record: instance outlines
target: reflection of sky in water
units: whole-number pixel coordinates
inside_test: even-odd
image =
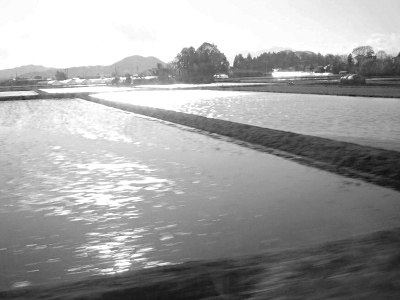
[[[85,86],[81,87],[59,88],[42,89],[40,90],[50,94],[55,94],[66,93],[64,94],[73,93],[93,93],[112,92],[121,91],[132,90],[132,88],[128,87],[97,86]]]
[[[147,89],[160,89],[164,90],[183,89],[195,89],[197,88],[222,87],[247,86],[264,85],[266,84],[264,83],[247,83],[239,82],[241,83],[225,82],[215,82],[217,83],[205,84],[179,84],[157,85],[152,85],[148,84],[144,85],[139,85],[134,88]]]
[[[37,93],[33,91],[1,91],[0,94],[0,99],[1,97],[24,96],[37,95]]]
[[[136,118],[132,115],[87,102],[67,100],[35,101],[1,103],[4,109],[0,111],[0,167],[7,168],[8,172],[0,175],[0,253],[4,254],[1,260],[13,262],[4,267],[0,275],[0,287],[10,285],[19,287],[38,282],[45,282],[79,276],[122,272],[131,268],[140,268],[181,262],[200,255],[201,250],[194,246],[207,236],[207,228],[214,219],[212,212],[216,207],[205,208],[202,199],[214,200],[221,189],[210,176],[177,160],[176,154],[181,157],[182,142],[172,142],[168,136],[163,141],[159,130],[165,126]],[[208,152],[202,148],[210,146],[187,133],[179,136],[189,142],[185,147],[190,155],[199,151]],[[191,247],[182,248],[188,240],[192,243]],[[197,187],[188,192],[188,184]]]
[[[130,162],[118,156],[102,151],[97,151],[88,157],[83,153],[77,153],[73,150],[58,146],[48,147],[42,155],[47,159],[26,164],[22,162],[23,178],[12,178],[10,194],[13,200],[1,213],[23,213],[25,218],[43,218],[62,217],[59,230],[68,232],[71,228],[62,228],[74,222],[84,236],[81,246],[74,241],[62,241],[59,234],[52,237],[59,241],[51,245],[39,244],[36,240],[41,238],[27,237],[33,241],[22,250],[14,250],[27,255],[49,248],[48,252],[59,253],[61,249],[76,248],[69,254],[74,256],[75,265],[68,267],[66,273],[71,275],[84,273],[97,274],[115,273],[125,271],[132,267],[142,267],[165,264],[169,262],[155,260],[148,256],[154,249],[151,241],[145,239],[145,235],[154,234],[152,226],[128,221],[132,219],[143,219],[144,210],[163,208],[163,202],[153,200],[162,194],[180,192],[173,181],[158,177],[157,170],[138,162]],[[38,261],[29,265],[29,272],[39,271],[42,264],[59,263],[63,260],[63,254],[46,261]],[[165,240],[164,234],[159,240]]]
[[[330,138],[393,150],[400,151],[400,103],[399,99],[333,96],[319,95],[238,92],[230,91],[184,90],[182,91],[144,91],[124,92],[109,94],[97,94],[96,97],[113,101],[129,103],[146,106],[155,107],[182,112],[264,127]]]
[[[181,262],[191,259],[203,259],[255,253],[268,249],[323,241],[398,225],[398,193],[370,186],[295,164],[291,162],[214,139],[99,105],[78,100],[0,102],[0,169],[8,171],[0,174],[0,288],[8,286],[22,287],[33,283],[54,282],[96,274],[113,274],[127,270]]]

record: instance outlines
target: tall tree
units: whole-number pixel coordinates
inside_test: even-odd
[[[244,68],[244,65],[245,59],[242,54],[238,54],[235,58],[233,66],[235,68],[240,68],[238,69]]]
[[[124,84],[129,86],[129,84],[130,86],[132,82],[132,78],[131,74],[127,73],[125,75],[125,79]]]
[[[120,77],[116,74],[112,80],[112,85],[118,85],[120,81]]]
[[[360,67],[362,62],[366,59],[373,58],[374,54],[374,51],[372,47],[370,46],[360,46],[353,49],[352,53],[351,53],[356,62],[356,66],[359,67]]]
[[[377,71],[377,64],[376,60],[369,58],[368,58],[360,61],[359,66],[359,71],[362,75],[367,76],[376,75]]]
[[[55,74],[56,81],[57,80],[66,80],[67,78],[67,76],[65,72],[59,71],[57,70]]]
[[[383,50],[379,51],[376,53],[377,60],[378,59],[386,59],[388,56],[385,51],[381,51]]]
[[[352,54],[354,58],[358,56],[361,56],[365,58],[370,57],[371,57],[374,55],[374,51],[372,47],[370,46],[360,46],[353,49]]]
[[[208,43],[204,43],[196,50],[192,47],[183,49],[175,58],[175,64],[180,74],[182,80],[189,82],[209,82],[213,81],[213,75],[220,73],[228,73],[229,63],[224,54],[219,51],[216,45]]]
[[[349,72],[353,69],[353,65],[354,63],[352,54],[350,53],[347,58],[347,68]]]
[[[151,69],[151,71],[152,75],[157,76],[159,81],[165,82],[169,82],[171,76],[175,75],[173,63],[169,63],[165,66],[158,62],[156,68]]]
[[[246,58],[246,62],[245,69],[253,69],[253,58],[251,54],[249,52]]]
[[[192,47],[188,47],[190,48],[183,48],[181,52],[177,54],[174,64],[179,73],[179,75],[183,78],[188,80],[192,78],[194,76],[195,70],[195,66],[197,62],[197,57],[196,50]]]

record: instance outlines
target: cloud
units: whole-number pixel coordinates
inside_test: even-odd
[[[114,24],[115,28],[127,38],[131,41],[145,41],[143,42],[154,41],[156,38],[156,32],[153,30],[148,28],[140,27],[136,27],[131,24]]]
[[[382,50],[389,54],[396,54],[400,52],[400,33],[383,34],[377,33],[375,34],[374,34],[367,40],[366,44],[372,46],[376,52]]]
[[[9,55],[9,52],[5,49],[0,48],[0,59],[7,59]]]

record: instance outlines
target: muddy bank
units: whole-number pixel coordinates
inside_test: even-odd
[[[366,180],[384,186],[388,186],[400,191],[400,156],[399,152],[364,146],[317,137],[259,127],[222,120],[208,118],[200,116],[161,109],[139,106],[100,99],[93,97],[85,96],[84,99],[109,106],[178,124],[198,129],[210,133],[221,135],[237,141],[243,142],[247,146],[295,160],[299,162],[333,172]]]
[[[27,100],[32,100],[51,99],[64,99],[80,97],[84,97],[88,95],[89,93],[84,94],[82,93],[58,93],[52,94],[46,93],[39,91],[34,91],[38,94],[34,95],[35,94],[26,95],[10,95],[2,96],[0,92],[0,101],[6,101]]]
[[[400,228],[379,232],[355,238],[319,245],[314,247],[263,253],[259,255],[222,260],[189,262],[173,266],[148,269],[111,276],[91,277],[85,280],[66,283],[62,285],[48,285],[0,291],[0,299],[284,299],[347,299],[351,298],[388,299],[397,299],[400,295],[400,256],[398,250],[400,246]]]
[[[91,277],[85,280],[70,282],[58,285],[46,285],[29,288],[0,291],[0,299],[153,299],[208,299],[213,296],[220,300],[219,295],[235,295],[239,299],[248,298],[255,287],[263,270],[262,266],[258,264],[258,258],[253,257],[240,260],[224,260],[200,262],[189,262],[179,265],[164,267],[160,267],[133,272],[128,272],[121,275]]]
[[[313,94],[347,96],[378,97],[385,98],[400,98],[400,86],[381,86],[377,85],[357,86],[341,86],[338,84],[333,85],[331,84],[296,84],[294,85],[278,84],[243,86],[212,87],[206,88],[209,89],[239,91],[265,92],[284,93]]]

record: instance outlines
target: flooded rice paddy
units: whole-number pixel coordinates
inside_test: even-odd
[[[0,102],[0,224],[0,288],[17,287],[41,283],[57,282],[99,274],[113,274],[129,270],[183,262],[188,260],[217,258],[259,253],[267,250],[305,245],[338,239],[400,225],[400,193],[395,191],[300,165],[285,159],[259,152],[175,126],[78,99],[7,101]]]
[[[95,97],[109,100],[161,108],[199,115],[211,118],[216,118],[258,126],[316,136],[392,150],[400,151],[400,99],[392,98],[382,98],[335,96],[279,93],[238,92],[228,91],[184,90],[182,91],[142,91],[105,94],[99,94]]]
[[[0,99],[3,98],[15,97],[22,96],[32,96],[37,95],[37,93],[33,91],[1,91],[0,94]]]
[[[49,94],[53,94],[84,93],[103,93],[110,92],[127,91],[131,91],[134,89],[130,87],[120,87],[101,85],[103,86],[76,86],[64,88],[59,88],[41,89],[41,91]]]

